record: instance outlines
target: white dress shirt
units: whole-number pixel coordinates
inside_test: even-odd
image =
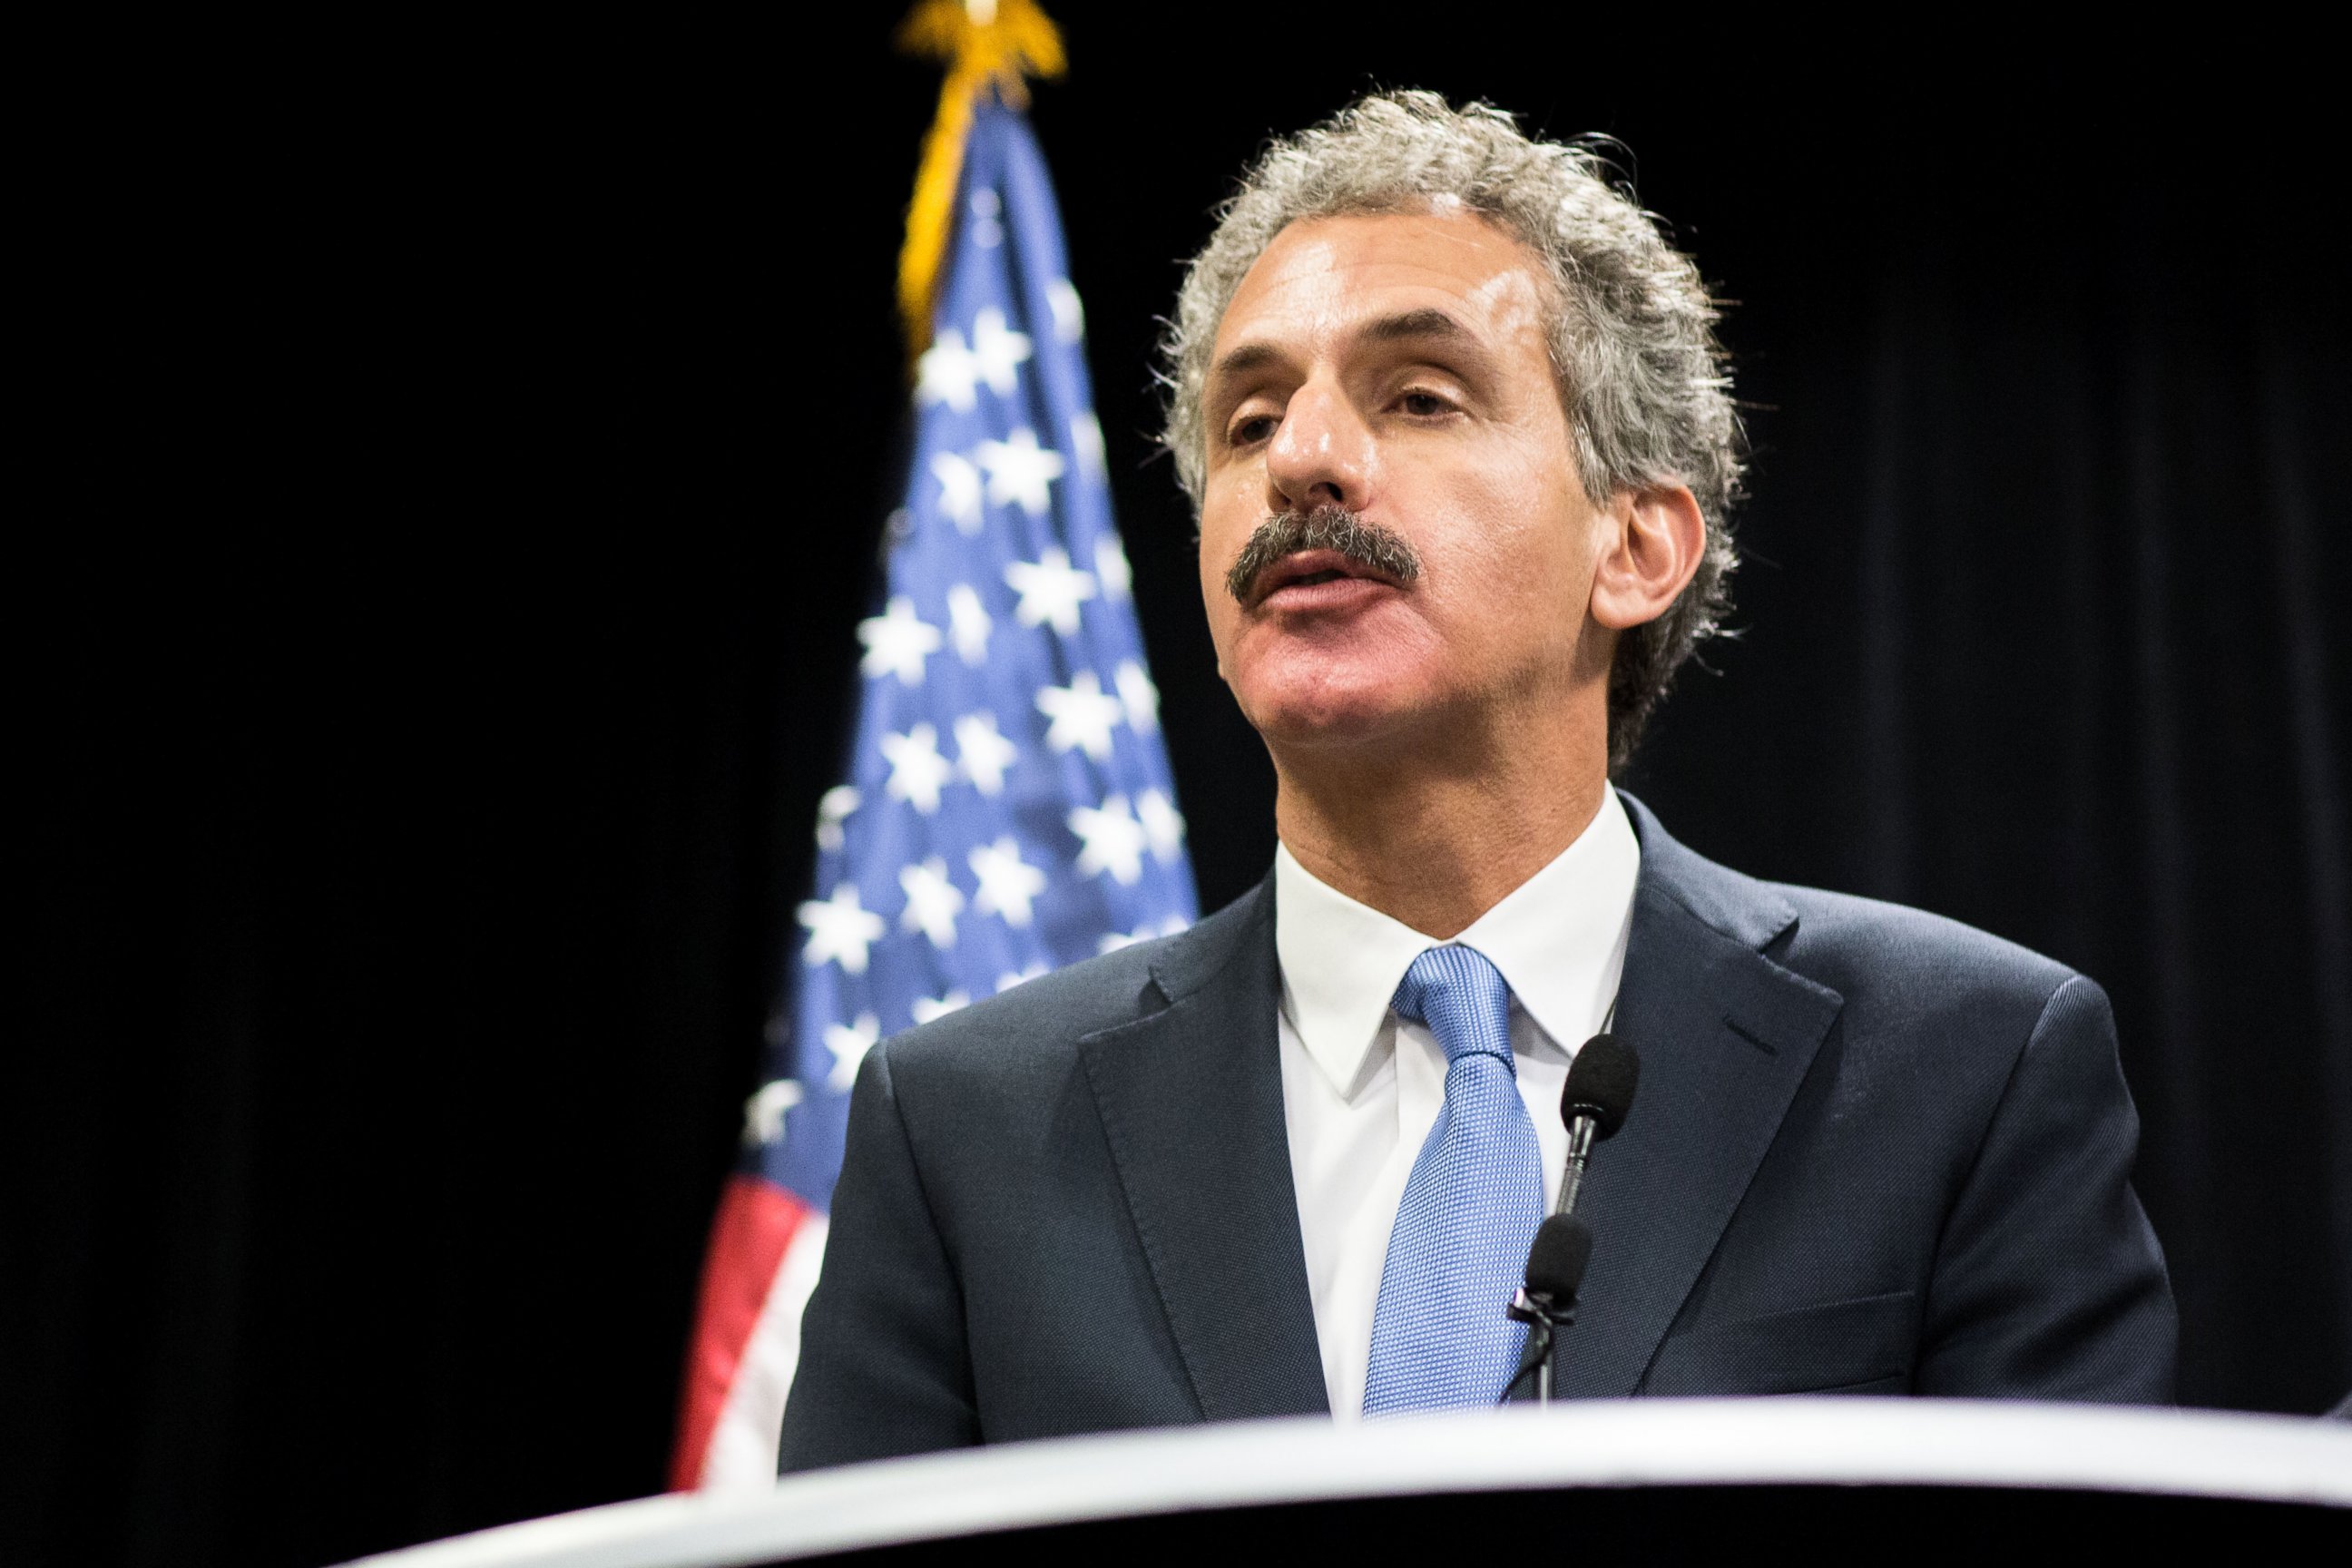
[[[1425,1026],[1398,1019],[1388,1005],[1412,960],[1437,942],[1336,890],[1308,873],[1284,846],[1276,852],[1276,936],[1282,979],[1279,1033],[1286,1121],[1315,1320],[1332,1412],[1343,1422],[1360,1416],[1377,1297],[1391,1231],[1412,1168],[1443,1103],[1446,1058]],[[1624,958],[1639,863],[1639,845],[1620,799],[1608,787],[1595,818],[1566,850],[1452,940],[1486,955],[1512,990],[1510,1030],[1517,1082],[1536,1129],[1543,1162],[1547,1211],[1556,1198],[1568,1142],[1558,1107],[1572,1052],[1600,1028],[1613,1002]]]

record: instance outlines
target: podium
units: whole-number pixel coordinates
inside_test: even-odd
[[[2283,1417],[2093,1406],[1845,1398],[1583,1402],[1337,1426],[1322,1419],[1241,1423],[1021,1444],[866,1464],[789,1478],[761,1495],[660,1497],[516,1524],[362,1560],[371,1568],[730,1568],[847,1555],[886,1561],[1005,1552],[1040,1561],[1188,1558],[1219,1568],[1233,1557],[1349,1553],[1335,1568],[1423,1552],[1433,1566],[1533,1554],[1575,1563],[1723,1561],[1731,1552],[1929,1563],[2181,1549],[2220,1529],[2252,1561],[2320,1546],[2352,1548],[2352,1426]]]

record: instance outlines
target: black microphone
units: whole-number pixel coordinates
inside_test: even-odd
[[[1504,1391],[1505,1403],[1530,1372],[1536,1373],[1538,1400],[1548,1404],[1551,1397],[1551,1348],[1557,1332],[1573,1323],[1577,1295],[1594,1245],[1591,1233],[1582,1219],[1565,1214],[1550,1215],[1541,1222],[1534,1238],[1525,1273],[1525,1283],[1507,1310],[1509,1317],[1529,1324],[1529,1332],[1521,1368]]]
[[[1530,1297],[1544,1300],[1571,1310],[1592,1250],[1593,1237],[1585,1222],[1572,1215],[1549,1216],[1539,1226],[1533,1243],[1526,1272],[1526,1290]]]
[[[1562,1093],[1561,1112],[1569,1132],[1569,1149],[1555,1215],[1572,1214],[1593,1144],[1614,1134],[1630,1110],[1639,1077],[1639,1060],[1633,1050],[1605,1031],[1590,1038],[1575,1056]]]

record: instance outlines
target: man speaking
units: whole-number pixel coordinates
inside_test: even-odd
[[[1951,922],[1898,907],[1754,880],[1696,856],[1612,784],[1683,660],[1723,613],[1740,437],[1698,272],[1578,149],[1526,139],[1502,113],[1402,92],[1370,98],[1266,152],[1188,270],[1168,342],[1168,442],[1199,515],[1202,587],[1222,674],[1274,759],[1280,849],[1262,884],[1186,933],[1072,967],[894,1038],[866,1058],[782,1442],[786,1470],[1006,1439],[1248,1417],[1493,1405],[1520,1363],[1525,1329],[1503,1311],[1563,1176],[1562,1089],[1577,1049],[1604,1026],[1640,1057],[1639,1101],[1592,1163],[1577,1205],[1596,1242],[1552,1363],[1560,1396],[1841,1393],[2135,1401],[2168,1399],[2176,1325],[2159,1250],[2128,1184],[2137,1135],[2103,993],[2060,964]]]

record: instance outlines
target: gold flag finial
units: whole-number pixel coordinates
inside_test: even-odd
[[[941,59],[948,65],[937,112],[927,136],[909,207],[898,270],[898,300],[912,359],[928,348],[938,279],[951,226],[952,207],[974,104],[980,93],[993,88],[1003,101],[1016,108],[1027,105],[1024,77],[1057,78],[1066,68],[1062,42],[1056,27],[1032,0],[922,0],[900,25],[896,40],[901,51]]]

